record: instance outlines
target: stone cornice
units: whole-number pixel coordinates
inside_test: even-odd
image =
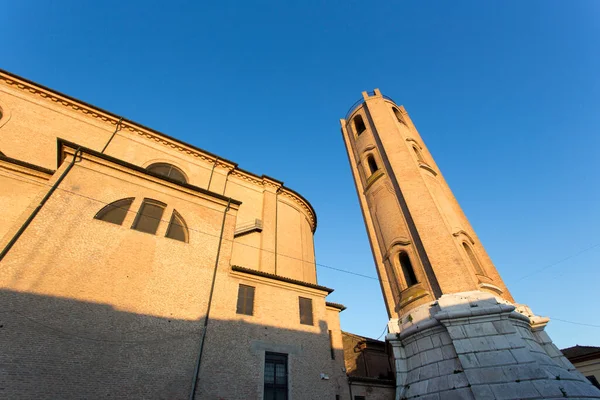
[[[107,111],[18,76],[4,70],[0,69],[0,83],[8,86],[34,95],[67,108],[72,111],[114,126],[121,120],[119,132],[127,131],[157,143],[228,170],[232,176],[258,186],[272,185],[277,183],[281,185],[280,192],[301,207],[308,215],[311,225],[311,230],[315,232],[317,224],[316,214],[309,202],[296,192],[283,186],[283,182],[264,176],[259,176],[239,168],[236,163],[228,160],[157,131]]]

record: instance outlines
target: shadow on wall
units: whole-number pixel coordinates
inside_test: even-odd
[[[203,319],[191,321],[156,317],[115,310],[112,306],[0,289],[0,398],[21,399],[117,398],[138,399],[189,399],[202,334]],[[208,381],[230,380],[226,388],[218,385],[217,389],[226,391],[223,398],[258,398],[262,383],[262,360],[248,345],[260,332],[262,340],[283,346],[287,343],[295,344],[301,353],[296,359],[296,367],[304,367],[306,362],[317,364],[307,366],[309,373],[319,386],[318,373],[313,377],[315,371],[334,367],[329,357],[327,324],[320,320],[320,333],[283,329],[240,321],[227,321],[210,319],[196,399],[204,398]],[[322,381],[328,394],[342,389],[339,377],[330,381]],[[315,347],[324,355],[308,360],[310,350]],[[251,397],[232,397],[231,393],[239,392]],[[229,345],[227,349],[218,349],[215,345]],[[237,352],[241,361],[236,364]],[[256,365],[247,365],[249,360]],[[213,392],[211,398],[218,394]]]

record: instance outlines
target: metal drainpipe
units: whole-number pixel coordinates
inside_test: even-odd
[[[277,249],[278,241],[278,197],[280,189],[279,187],[276,192],[276,196],[275,215],[275,244],[274,255],[275,259],[274,266],[274,272],[276,276],[277,274],[277,259],[278,247]]]
[[[119,129],[123,118],[121,116],[119,120],[117,123],[115,130],[102,150],[101,153],[103,153],[111,142],[114,137]]]
[[[221,231],[219,239],[216,257],[211,286],[208,303],[205,320],[204,320],[202,336],[200,347],[195,368],[190,396],[190,400],[195,400],[195,394],[201,361],[206,335],[209,318],[209,314],[211,309],[213,295],[219,259],[224,229],[225,222],[228,210],[230,209],[231,198],[229,198],[226,209],[225,210],[223,216]]]
[[[219,157],[216,157],[216,158],[213,164],[211,171],[207,188],[207,190],[210,190],[210,187],[214,171],[218,161],[219,161]]]
[[[77,158],[78,154],[82,152],[80,147],[78,147],[70,163],[65,170],[49,190],[27,219],[15,234],[4,248],[0,254],[0,262],[2,260],[24,232],[31,223],[35,217],[57,188],[66,176],[68,172],[72,169]]]

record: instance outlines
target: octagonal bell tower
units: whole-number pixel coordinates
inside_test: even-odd
[[[397,386],[396,399],[429,396],[433,398],[537,398],[589,396],[600,399],[600,393],[562,355],[544,331],[548,319],[534,315],[528,307],[516,304],[463,212],[405,109],[375,89],[356,103],[341,122],[342,131],[390,322],[387,340],[391,342],[396,360]]]

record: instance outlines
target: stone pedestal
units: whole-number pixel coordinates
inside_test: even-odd
[[[475,291],[442,296],[438,301],[415,308],[400,319],[390,321],[387,339],[393,347],[397,377],[396,400],[417,398],[421,400],[444,399],[528,399],[551,398],[600,398],[600,393],[562,354],[543,330],[549,319],[535,316],[526,306],[516,306],[485,292]]]

